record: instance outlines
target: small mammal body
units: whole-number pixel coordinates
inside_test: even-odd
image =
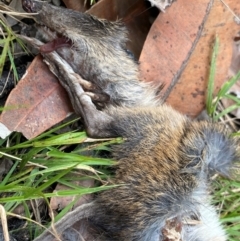
[[[138,67],[134,60],[128,56],[124,48],[124,44],[126,40],[125,29],[121,22],[113,23],[69,10],[56,8],[45,3],[31,0],[23,0],[23,7],[30,12],[39,12],[35,19],[62,34],[73,42],[73,48],[63,47],[58,42],[53,42],[57,34],[48,30],[44,40],[53,43],[51,51],[46,51],[47,45],[42,48],[42,54],[49,63],[51,70],[58,76],[60,81],[67,91],[74,107],[75,111],[83,117],[88,135],[92,137],[123,137],[125,141],[112,147],[113,158],[119,162],[115,167],[114,184],[124,184],[110,190],[99,193],[93,203],[87,206],[85,215],[90,223],[100,231],[102,235],[93,240],[110,241],[226,241],[227,237],[219,221],[216,209],[212,206],[209,191],[210,173],[217,172],[230,178],[235,163],[239,158],[236,140],[230,139],[222,126],[218,124],[205,121],[199,122],[192,121],[166,105],[159,103],[156,99],[155,91],[151,90],[150,86],[139,81],[138,76]],[[79,219],[80,208],[71,213],[56,225],[56,229],[59,233]],[[100,95],[109,96],[109,100],[100,111],[93,102]],[[53,238],[50,233],[46,232],[35,240],[49,241]],[[87,92],[87,83],[94,83],[89,92],[97,91],[95,97]],[[61,42],[68,45],[67,41]]]

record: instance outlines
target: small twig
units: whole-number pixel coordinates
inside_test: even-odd
[[[7,86],[7,84],[9,80],[11,72],[12,66],[8,73],[8,75],[6,79],[5,83],[1,92],[0,91],[0,96],[3,94]]]
[[[235,119],[233,118],[232,118],[228,115],[230,114],[226,114],[226,115],[220,118],[220,121],[224,124],[225,124],[229,127],[234,131],[236,132],[237,130],[236,126],[233,120]],[[217,107],[219,111],[220,112],[224,110],[224,108],[221,102],[219,102],[218,105],[218,107]]]
[[[54,214],[52,208],[51,209],[50,205],[48,205],[49,207],[49,214],[51,218],[52,222],[51,223],[51,227],[53,231],[55,237],[58,241],[62,241],[58,233],[58,232],[55,227],[54,218]]]
[[[238,24],[239,22],[240,24],[240,19],[238,15],[236,15],[232,9],[223,1],[225,0],[220,0],[225,6],[232,14],[235,18]]]
[[[22,159],[12,155],[2,152],[0,152],[1,155],[9,157],[16,160],[21,161]]]
[[[239,193],[240,192],[240,188],[235,188],[237,189],[232,189],[231,192],[234,193]],[[224,192],[222,192],[221,195],[225,196],[230,194],[230,192],[226,191]]]
[[[9,237],[8,227],[7,222],[6,213],[4,208],[1,204],[0,206],[0,211],[1,223],[3,232],[4,238],[5,241],[9,241],[10,240]]]
[[[34,215],[37,222],[39,223],[41,222],[41,218],[38,207],[39,205],[38,199],[32,199],[34,200],[30,200],[30,202]]]
[[[20,219],[27,220],[29,222],[31,222],[41,227],[46,231],[50,233],[54,236],[54,233],[43,225],[29,218],[16,214],[10,213],[6,213],[10,216],[16,217]],[[6,240],[4,241],[8,241],[10,240]],[[61,239],[60,241],[62,241]]]
[[[45,169],[47,169],[47,166],[42,165],[37,163],[35,163],[28,161],[26,165],[29,166],[29,165],[42,168]]]

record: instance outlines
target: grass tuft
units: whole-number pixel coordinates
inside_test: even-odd
[[[122,142],[121,138],[98,140],[91,139],[87,137],[85,132],[79,131],[69,131],[59,135],[59,133],[63,128],[70,127],[76,123],[79,119],[75,119],[54,128],[46,132],[32,140],[25,140],[19,133],[15,133],[4,140],[0,140],[0,154],[2,158],[2,162],[11,162],[12,166],[2,178],[0,185],[0,202],[4,207],[8,215],[13,216],[17,207],[24,206],[24,216],[28,217],[29,222],[31,219],[32,209],[28,202],[33,202],[45,201],[48,205],[48,199],[54,197],[67,197],[71,196],[75,197],[72,202],[65,207],[54,219],[56,221],[66,213],[70,209],[71,209],[80,196],[85,194],[89,194],[116,187],[108,182],[109,174],[106,168],[115,164],[115,161],[107,158],[98,158],[99,151],[103,151],[106,153],[109,149],[107,145]],[[98,185],[93,187],[82,187],[73,183],[77,180],[93,180],[97,181]],[[52,191],[57,183],[67,186],[65,190]]]
[[[238,241],[240,236],[240,182],[231,180],[225,179],[221,177],[217,177],[213,183],[213,202],[218,208],[221,221],[225,227],[228,237],[228,241]],[[214,98],[214,81],[216,69],[216,63],[218,50],[219,46],[219,42],[217,38],[216,39],[213,51],[210,72],[209,81],[207,91],[207,96],[206,105],[208,114],[212,119],[214,121],[222,122],[226,123],[225,119],[231,120],[227,123],[231,125],[232,117],[228,114],[240,106],[240,99],[233,95],[229,94],[231,88],[240,78],[240,72],[228,81],[224,83],[220,90]],[[221,102],[225,98],[230,99],[235,103],[227,108],[222,108]],[[237,132],[232,134],[233,137],[240,134]],[[240,163],[235,164],[239,165]]]

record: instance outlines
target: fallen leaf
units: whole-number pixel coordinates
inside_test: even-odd
[[[15,131],[22,132],[27,139],[31,139],[45,131],[45,130],[66,118],[72,111],[70,102],[66,92],[59,84],[57,79],[48,69],[45,63],[43,63],[41,56],[37,56],[29,67],[26,73],[15,89],[14,88],[8,97],[5,106],[6,110],[3,111],[0,117],[0,123],[10,130],[10,132]]]
[[[133,53],[136,59],[138,59],[140,55],[141,51],[147,35],[151,26],[150,19],[150,14],[146,6],[146,2],[137,0],[102,0],[97,3],[90,9],[86,12],[98,17],[106,19],[111,21],[115,21],[121,19],[125,23],[129,33],[129,40],[127,44],[127,48]]]
[[[6,103],[5,107],[9,106],[13,106],[12,110],[7,110],[2,113],[0,120],[0,125],[1,131],[0,135],[3,139],[13,131],[21,131],[26,138],[31,139],[40,134],[47,129],[66,118],[70,113],[72,111],[69,99],[65,92],[56,79],[46,66],[42,63],[42,59],[38,56],[33,62],[28,70],[27,75],[21,80],[16,88],[11,93]],[[137,0],[125,1],[107,1],[103,0],[97,4],[88,12],[94,15],[101,16],[110,20],[116,20],[119,16],[127,21],[127,25],[130,30],[132,38],[130,44],[129,44],[132,51],[138,56],[140,52],[150,26],[146,11],[146,7],[144,3]],[[106,3],[109,6],[108,11],[103,11],[103,6],[106,7]],[[68,1],[68,4],[76,2],[74,1]]]
[[[171,5],[174,0],[148,0],[150,1],[152,5],[157,7],[163,12],[165,12],[165,9]]]
[[[229,69],[229,78],[235,76],[240,70],[240,38],[238,33],[238,36],[235,37],[232,44],[232,54],[231,63]],[[239,99],[240,99],[240,84],[239,79],[231,88],[229,91],[229,93],[235,96]],[[223,108],[225,109],[235,104],[236,104],[235,101],[232,100],[227,98],[223,98],[225,99],[222,99]],[[240,119],[240,108],[238,108],[233,111],[231,111],[232,116],[233,115],[238,119]]]
[[[51,209],[55,211],[64,209],[66,206],[76,198],[76,196],[60,197],[56,196],[56,197],[51,198],[50,205]],[[74,209],[79,206],[90,202],[92,199],[92,195],[90,194],[84,194],[86,195],[82,195],[75,204],[73,209]],[[90,180],[81,180],[73,182],[74,185],[79,186],[85,187],[89,188],[94,186],[94,180]],[[71,189],[66,186],[61,184],[58,184],[55,189],[54,192],[58,192],[60,190],[64,190]],[[78,175],[79,177],[79,174]]]
[[[166,98],[164,95],[169,87],[173,86],[178,80],[191,54],[195,47],[195,45],[199,38],[202,32],[201,26],[204,22],[204,19],[209,10],[211,0],[198,0],[191,3],[185,0],[180,0],[173,3],[166,13],[159,15],[152,26],[145,43],[140,58],[140,71],[143,80],[151,82],[162,82],[165,86],[161,96]]]
[[[63,1],[67,8],[82,12],[85,12],[88,8],[89,6],[85,0],[63,0]]]
[[[229,76],[231,77],[237,74],[240,70],[240,32],[238,32],[237,36],[235,36],[232,42],[232,54],[231,63],[229,69]]]
[[[140,59],[141,65],[140,65],[142,77],[145,81],[159,81],[165,84],[163,94],[163,98],[167,100],[165,101],[179,111],[189,116],[194,117],[198,115],[205,107],[205,98],[209,72],[209,67],[212,51],[212,47],[216,36],[219,36],[220,47],[216,67],[217,71],[215,79],[215,94],[228,77],[228,70],[231,62],[232,52],[231,44],[234,37],[239,30],[239,27],[235,21],[232,12],[219,0],[200,0],[190,3],[186,0],[178,0],[168,9],[165,14],[160,14],[151,29],[143,49]],[[233,0],[226,0],[225,3],[238,14],[240,11],[240,3]]]

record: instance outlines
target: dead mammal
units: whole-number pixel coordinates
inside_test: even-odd
[[[230,176],[234,161],[239,159],[235,141],[228,138],[221,125],[205,122],[193,122],[165,105],[156,106],[154,91],[145,92],[137,78],[137,67],[133,60],[126,55],[122,46],[125,37],[116,45],[111,42],[115,37],[109,29],[110,38],[104,39],[106,45],[103,52],[111,55],[114,51],[112,66],[94,70],[108,74],[109,68],[112,75],[113,68],[116,72],[114,80],[117,87],[121,87],[123,92],[118,91],[118,95],[123,94],[128,90],[129,86],[125,84],[126,80],[132,79],[132,74],[137,81],[133,81],[134,87],[131,91],[131,95],[124,99],[118,98],[102,110],[97,110],[90,97],[78,82],[82,77],[75,75],[76,69],[72,63],[69,64],[69,55],[63,56],[63,49],[57,49],[58,53],[43,53],[51,68],[58,76],[61,82],[68,92],[76,112],[83,116],[88,134],[95,137],[123,136],[126,142],[113,147],[113,156],[117,161],[115,183],[126,184],[117,188],[100,193],[93,204],[88,205],[83,211],[93,225],[101,229],[107,235],[101,240],[148,241],[164,241],[170,239],[170,222],[175,230],[173,241],[201,241],[226,240],[226,236],[219,222],[215,209],[210,204],[208,191],[209,185],[209,170],[216,171],[226,176]],[[81,13],[81,29],[84,28],[84,19],[92,19],[87,22],[88,31],[80,33],[74,41],[81,43],[78,48],[85,48],[80,63],[84,64],[87,57],[92,56],[86,61],[97,61],[98,55],[92,52],[91,46],[98,44],[99,32],[90,36],[88,32],[91,27],[102,26],[102,22]],[[53,14],[48,14],[51,8],[34,1],[23,1],[26,8],[32,11],[40,11],[39,18],[44,24],[52,23]],[[77,220],[81,208],[67,216],[66,223],[63,222],[56,226],[58,231],[62,231],[64,227]],[[122,60],[130,63],[124,80],[121,72],[126,70],[113,65],[118,61],[118,52]],[[98,76],[92,76],[96,85],[105,93],[105,85],[101,82],[97,84]],[[36,240],[48,241],[52,240],[52,236],[45,233]],[[91,77],[93,69],[82,68],[84,75]],[[104,21],[104,28],[113,27],[114,23],[108,23]],[[87,42],[80,39],[85,37],[83,33],[87,34]],[[78,29],[74,29],[69,35],[70,38]],[[49,16],[48,23],[41,16]],[[68,18],[68,22],[72,24],[71,17],[72,11]],[[61,17],[66,18],[66,9]],[[99,68],[99,64],[91,68]],[[135,93],[139,87],[141,92]],[[100,72],[100,82],[102,77]],[[114,99],[114,95],[110,99]]]
[[[125,44],[127,40],[127,36],[126,29],[123,23],[119,21],[114,23],[104,20],[99,20],[90,15],[63,8],[58,8],[36,0],[32,6],[32,1],[27,0],[22,2],[25,10],[31,12],[40,12],[35,16],[36,22],[41,24],[38,28],[37,38],[45,42],[49,43],[41,47],[41,52],[47,52],[56,49],[59,55],[65,59],[71,66],[75,73],[80,74],[83,79],[91,81],[94,85],[94,93],[105,93],[109,98],[109,104],[114,105],[122,105],[131,106],[141,102],[141,105],[146,105],[150,102],[156,102],[155,95],[155,90],[145,83],[139,83],[137,64],[127,52],[125,48]],[[42,27],[42,23],[49,28]],[[56,33],[51,30],[59,31]]]

